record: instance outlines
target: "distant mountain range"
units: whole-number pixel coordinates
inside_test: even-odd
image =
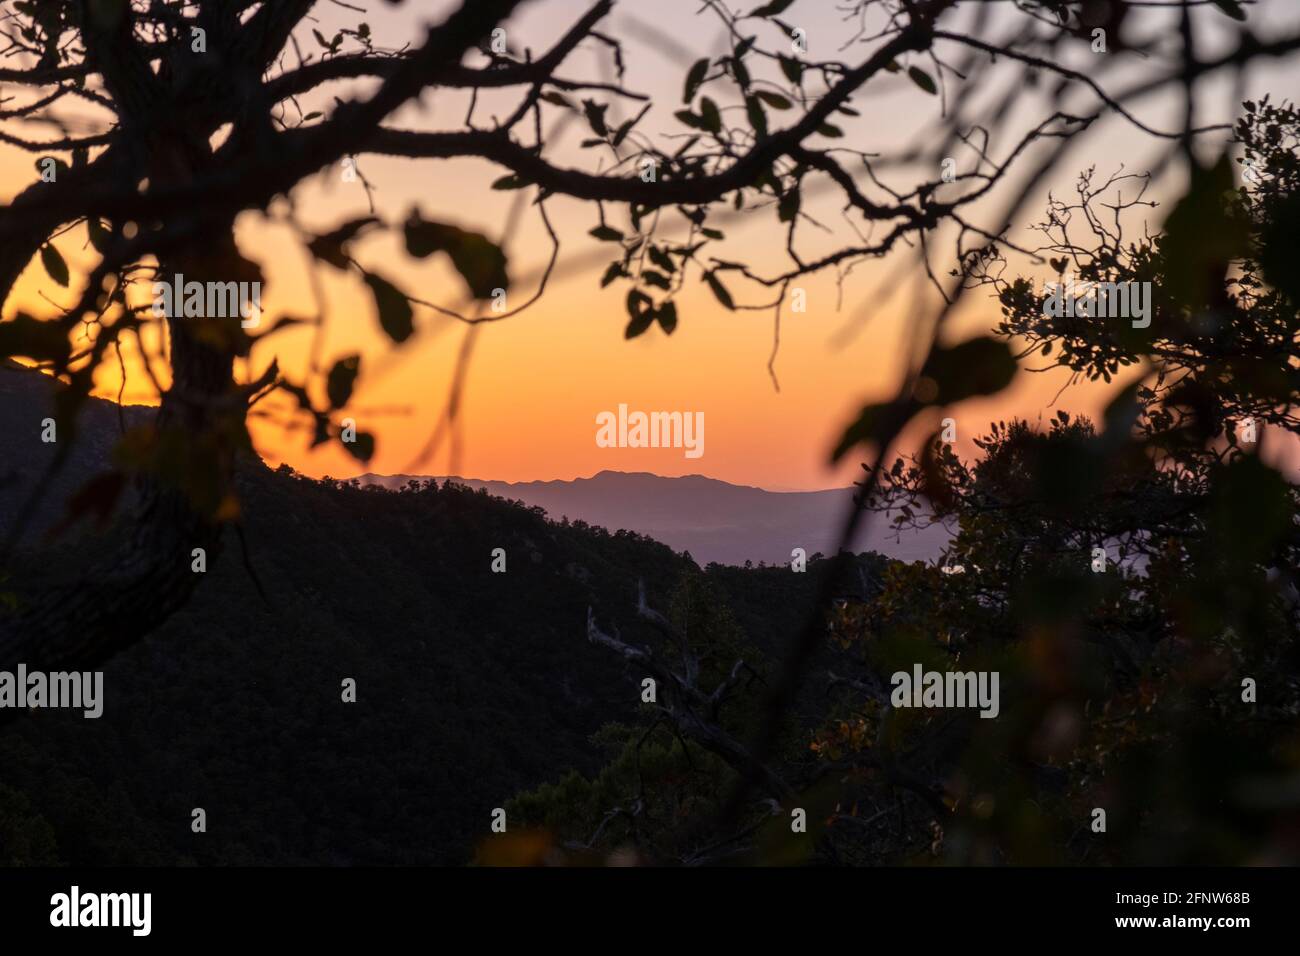
[[[670,477],[605,470],[587,479],[513,482],[458,478],[453,480],[488,493],[543,508],[553,520],[581,520],[613,531],[623,529],[653,537],[678,551],[689,551],[696,562],[740,565],[746,562],[789,563],[792,549],[802,547],[808,555],[834,553],[852,493],[850,488],[815,491],[770,491],[697,475]],[[941,527],[897,534],[882,515],[871,515],[867,527],[852,544],[855,551],[871,550],[902,561],[933,560],[947,543],[950,535]],[[398,489],[417,476],[366,474],[362,482]]]
[[[853,490],[848,488],[814,491],[771,491],[701,476],[667,477],[605,470],[585,479],[519,482],[454,478],[466,486],[544,509],[553,520],[579,520],[613,531],[623,529],[650,536],[679,552],[688,551],[699,564],[789,563],[793,547],[803,547],[808,555],[834,553]],[[107,466],[123,423],[129,426],[149,420],[155,410],[142,407],[117,408],[106,402],[89,402],[82,412],[80,432],[67,467],[51,479],[43,473],[57,446],[31,440],[40,433],[42,418],[51,413],[52,380],[7,362],[0,367],[0,525],[7,528],[21,510],[31,509],[30,533],[38,534],[66,517],[66,503],[90,476]],[[950,538],[942,527],[897,534],[883,515],[872,515],[851,547],[906,561],[935,559]],[[366,474],[361,482],[396,489],[421,476]],[[48,492],[36,503],[26,496],[42,483]]]

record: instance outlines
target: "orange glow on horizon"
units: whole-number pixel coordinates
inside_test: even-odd
[[[676,475],[699,473],[733,482],[780,489],[814,489],[847,484],[860,474],[857,457],[831,468],[827,453],[863,403],[888,396],[904,372],[910,329],[934,305],[921,284],[881,293],[880,285],[900,261],[868,262],[839,285],[833,271],[806,279],[807,313],[783,311],[775,367],[779,392],[767,371],[774,340],[772,311],[726,311],[694,274],[677,300],[681,323],[671,338],[655,327],[635,341],[624,341],[626,284],[599,289],[600,276],[615,247],[588,239],[596,211],[583,203],[556,197],[547,206],[563,242],[560,261],[583,263],[555,279],[538,305],[509,321],[469,328],[417,307],[417,335],[394,348],[381,333],[363,282],[324,265],[318,271],[329,314],[320,353],[323,370],[344,354],[362,355],[359,385],[346,414],[378,438],[377,456],[367,464],[358,463],[336,442],[310,450],[310,431],[284,427],[288,399],[267,400],[250,423],[256,448],[272,466],[283,462],[310,476],[415,472],[517,481],[585,476],[606,469]],[[498,237],[517,193],[489,188],[502,171],[481,161],[421,161],[366,157],[359,160],[382,218],[399,224],[410,209]],[[241,250],[265,268],[264,325],[279,316],[315,313],[308,256],[285,220],[289,205],[280,199],[266,217],[245,213],[237,229]],[[956,409],[959,450],[968,455],[991,419],[1048,419],[1058,407],[1095,416],[1116,388],[1088,385],[1067,390],[1053,406],[1065,375],[1021,373],[1006,393]],[[690,460],[678,449],[603,449],[595,442],[597,414],[624,404],[636,410],[704,412],[705,454]],[[464,286],[443,261],[410,261],[395,234],[358,243],[357,258],[421,298],[459,306]],[[846,143],[869,150],[877,139],[906,140],[939,121],[937,100],[905,87],[871,101],[878,114],[846,125]],[[329,170],[299,186],[293,197],[309,228],[324,231],[367,210],[365,189]],[[20,308],[47,315],[73,301],[78,267],[93,261],[78,228],[56,243],[73,266],[74,290],[56,288],[36,260],[27,268],[7,306],[6,318]],[[782,259],[785,235],[772,208],[730,219],[718,257],[771,266]],[[1121,163],[1140,170],[1150,153],[1150,140],[1113,124],[1061,169],[1054,188],[1069,189],[1078,170],[1093,162],[1106,173]],[[682,69],[651,49],[641,49],[628,85],[653,95],[653,120],[664,130],[678,105]],[[525,210],[521,227],[506,245],[513,270],[512,305],[529,297],[551,245],[534,212]],[[154,402],[156,394],[134,341],[123,346],[125,386],[114,354],[97,369],[96,395],[131,403]],[[283,371],[300,382],[311,356],[313,331],[305,327],[277,336],[237,369],[245,381],[262,372],[274,355]],[[445,410],[466,334],[475,337],[455,442],[449,434],[434,457],[419,457]],[[960,338],[986,332],[1000,318],[996,301],[976,292],[948,330]],[[0,167],[10,196],[34,180],[31,154],[0,146]],[[429,10],[374,11],[375,34],[400,40]],[[395,120],[417,125],[453,115],[428,99],[403,109]],[[567,9],[524,21],[539,37],[536,50],[569,20]],[[565,132],[559,156],[568,164],[584,161],[576,127]],[[731,292],[746,305],[765,301],[769,290],[737,284]],[[830,10],[810,15],[811,25],[833,37],[840,28]],[[828,222],[844,221],[833,199],[813,209]],[[843,230],[828,238],[809,228],[809,245],[845,240]],[[662,234],[681,235],[680,223],[665,214]],[[922,422],[904,443],[914,443],[926,430]],[[159,364],[154,375],[166,387],[166,369]],[[1028,219],[1043,208],[1030,202]]]

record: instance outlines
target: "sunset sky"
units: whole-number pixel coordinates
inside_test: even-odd
[[[845,484],[859,474],[856,458],[832,470],[827,452],[862,402],[885,397],[904,371],[905,333],[934,303],[915,285],[913,268],[889,297],[885,285],[911,252],[859,265],[838,290],[834,272],[807,279],[808,312],[783,311],[776,390],[766,368],[774,340],[772,311],[726,311],[694,276],[677,302],[681,322],[671,338],[655,328],[633,342],[624,340],[626,282],[600,290],[599,277],[617,249],[585,235],[597,222],[595,207],[558,197],[547,205],[562,240],[560,271],[539,303],[517,317],[470,331],[460,323],[417,309],[417,335],[396,350],[381,333],[364,283],[327,267],[318,270],[329,313],[323,365],[350,352],[362,353],[362,379],[350,413],[379,439],[376,458],[362,467],[333,442],[312,452],[308,434],[259,420],[253,427],[257,448],[270,463],[285,462],[310,475],[415,472],[508,480],[567,479],[609,469],[676,475],[696,473],[773,489],[806,489]],[[680,134],[682,77],[693,58],[727,51],[719,23],[694,0],[662,0],[654,5],[619,3],[604,28],[626,41],[627,88],[652,97],[645,131]],[[392,160],[362,156],[358,163],[384,220],[400,224],[409,209],[499,238],[516,194],[488,188],[505,171],[481,160]],[[873,81],[853,100],[862,117],[844,123],[847,144],[886,153],[936,133],[941,103],[898,76]],[[283,221],[288,207],[282,201],[266,216],[246,214],[239,227],[240,248],[266,268],[265,319],[313,312],[308,255]],[[624,403],[633,409],[705,413],[705,455],[689,460],[680,449],[609,449],[596,445],[596,415]],[[358,244],[357,258],[417,296],[455,307],[466,306],[464,285],[441,260],[410,261],[396,231]],[[1109,120],[1071,153],[1051,186],[1060,193],[1072,188],[1076,172],[1095,163],[1102,178],[1119,168],[1143,173],[1164,145],[1118,120]],[[1064,382],[1058,375],[1020,375],[1009,392],[956,411],[960,449],[993,418],[1051,416],[1047,406]],[[435,20],[451,3],[367,3],[364,18],[329,4],[318,4],[321,31],[367,19],[380,44],[395,47],[419,37],[418,24]],[[293,196],[301,223],[321,232],[367,210],[364,189],[332,168],[300,187]],[[729,239],[712,254],[776,268],[783,265],[784,230],[771,207],[718,223]],[[525,209],[519,230],[508,239],[512,307],[529,297],[551,248],[534,209]],[[508,27],[511,47],[543,51],[588,5],[582,0],[532,2]],[[807,27],[811,56],[864,57],[867,45],[836,52],[853,34],[828,1],[798,0],[786,17]],[[466,334],[475,334],[462,415],[460,456],[453,462],[447,446],[423,461],[418,457],[443,411]],[[440,93],[404,110],[389,124],[456,129],[467,105],[461,95]],[[71,304],[74,292],[56,287],[35,262],[8,306],[51,314],[49,302]],[[310,331],[290,333],[254,351],[253,375],[276,355],[283,369],[299,379],[307,362]],[[854,238],[829,193],[809,208],[830,231],[803,230],[808,250],[828,249]],[[1300,78],[1267,68],[1252,71],[1242,95],[1295,99]],[[553,159],[595,170],[599,151],[578,149],[587,127],[575,121],[550,148]],[[31,156],[5,146],[0,153],[6,199],[36,178]],[[956,339],[987,329],[999,318],[996,303],[978,292],[958,318]],[[567,78],[601,78],[612,72],[605,51],[583,48],[559,71]],[[1138,104],[1143,120],[1170,129],[1179,127],[1178,101],[1153,98]],[[1077,386],[1055,406],[1093,413],[1111,390]],[[1274,0],[1251,12],[1261,29],[1295,19],[1294,0]],[[1218,85],[1200,122],[1232,121],[1233,90]],[[149,402],[153,387],[132,361],[125,393],[127,401]],[[79,230],[58,242],[70,262],[91,262]],[[765,302],[771,294],[733,280],[730,289],[740,303]],[[483,122],[515,97],[483,98],[475,115]],[[99,381],[102,395],[117,394],[116,362],[108,362]],[[1177,173],[1152,188],[1154,199],[1173,198],[1181,185]],[[665,214],[659,228],[666,237],[684,235],[681,217]],[[950,269],[951,240],[933,254],[937,273]],[[1016,132],[1046,116],[1046,112],[1012,119]],[[724,107],[735,104],[719,85],[706,91]],[[1041,217],[1045,189],[1021,221]],[[626,116],[640,104],[615,102],[610,114]],[[1000,157],[1015,139],[1009,131],[991,150]],[[340,85],[302,110],[328,106]],[[906,185],[919,174],[899,169],[893,185]],[[1226,39],[1220,32],[1203,38],[1208,51]],[[1153,231],[1163,219],[1163,207],[1147,215]],[[788,123],[792,114],[772,114],[773,125]],[[301,39],[304,51],[318,50],[310,35]],[[1080,67],[1093,55],[1082,45]]]

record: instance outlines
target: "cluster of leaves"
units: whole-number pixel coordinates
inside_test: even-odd
[[[425,259],[437,254],[443,255],[465,283],[471,300],[490,300],[505,293],[509,286],[508,259],[499,245],[480,233],[448,223],[425,220],[418,209],[412,209],[402,227],[406,251],[413,259]],[[352,245],[384,224],[372,215],[349,220],[332,230],[310,237],[305,245],[316,261],[341,271],[359,273],[373,298],[377,320],[382,333],[397,346],[407,341],[415,332],[413,300],[397,283],[374,270],[362,266],[352,255]],[[364,463],[374,456],[375,436],[363,431],[345,438],[341,429],[332,424],[331,415],[347,407],[361,373],[361,355],[353,353],[338,358],[325,376],[327,407],[317,407],[307,386],[281,381],[277,386],[295,398],[300,409],[314,417],[315,427],[313,446],[339,437],[345,450]],[[286,315],[275,322],[265,335],[309,320]]]
[[[599,240],[622,245],[622,254],[608,266],[600,281],[603,288],[620,279],[628,279],[626,338],[635,338],[657,323],[665,334],[672,334],[678,323],[675,300],[686,279],[688,262],[698,264],[700,279],[726,310],[735,310],[738,303],[722,277],[733,270],[748,274],[744,264],[702,255],[710,241],[724,240],[723,231],[707,223],[713,211],[755,209],[774,204],[778,222],[792,229],[801,212],[803,184],[810,168],[799,160],[756,165],[752,179],[734,190],[727,202],[676,207],[691,227],[689,238],[680,244],[655,240],[658,207],[630,204],[628,211],[634,233],[630,236],[602,220],[589,234]],[[835,70],[783,52],[772,53],[756,47],[757,34],[740,34],[728,55],[696,59],[685,75],[683,87],[683,108],[674,113],[675,118],[694,132],[670,155],[647,144],[638,144],[637,159],[653,166],[656,179],[685,180],[721,170],[734,155],[765,141],[771,132],[770,111],[793,114],[796,107],[805,109],[816,99],[805,87],[806,74],[819,71],[825,80],[836,76]],[[613,130],[605,122],[607,105],[584,99],[581,111],[595,136],[582,142],[584,147],[607,146],[616,153],[646,113],[645,109]],[[747,126],[732,128],[716,98],[704,91],[718,85],[740,97]],[[747,17],[768,19],[790,35],[794,28],[777,16],[787,4],[775,3],[756,8]],[[905,73],[919,88],[936,95],[938,86],[925,70],[912,64]],[[817,124],[810,136],[840,139],[844,130],[828,120]],[[749,65],[754,60],[777,62],[777,79],[755,74]],[[497,188],[517,188],[526,182],[511,175],[498,181]],[[846,102],[837,105],[834,112],[857,118],[860,112]],[[884,69],[897,74],[904,69],[893,60]],[[562,96],[552,100],[578,110]]]
[[[1197,173],[1158,237],[1126,245],[1108,229],[1095,249],[1058,241],[1057,273],[1069,265],[1086,280],[1151,282],[1157,302],[1149,329],[1129,330],[1127,318],[1046,315],[1028,280],[995,281],[1006,320],[998,330],[1077,374],[1104,379],[1126,365],[1146,373],[1118,394],[1099,425],[1060,412],[1044,432],[1022,421],[996,425],[978,442],[979,459],[965,463],[936,435],[918,455],[879,471],[872,506],[893,512],[900,526],[944,522],[956,533],[941,565],[892,568],[877,598],[850,608],[834,623],[835,633],[877,681],[922,660],[927,669],[999,671],[1004,705],[997,721],[891,708],[884,698],[851,694],[814,742],[818,753],[847,772],[852,798],[873,810],[886,808],[901,779],[888,768],[906,767],[915,812],[907,825],[893,813],[896,859],[935,852],[951,862],[1239,862],[1293,859],[1298,848],[1286,838],[1297,809],[1285,786],[1297,771],[1296,717],[1300,714],[1300,581],[1300,490],[1259,454],[1267,425],[1294,436],[1300,316],[1286,276],[1269,277],[1261,262],[1295,258],[1300,249],[1281,222],[1296,199],[1296,111],[1249,103],[1238,136],[1260,179],[1233,189],[1227,159]],[[845,855],[879,853],[879,837],[834,827],[829,838]],[[1096,807],[1108,813],[1106,833],[1091,830]]]

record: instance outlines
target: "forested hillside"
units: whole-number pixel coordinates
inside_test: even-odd
[[[684,574],[700,574],[691,560],[636,534],[548,522],[535,511],[459,486],[428,483],[397,492],[312,480],[250,462],[241,467],[238,483],[248,564],[233,528],[190,604],[157,632],[105,665],[105,715],[88,721],[78,712],[45,710],[11,718],[0,729],[0,861],[108,864],[217,863],[460,863],[489,828],[491,811],[520,791],[573,770],[594,771],[603,755],[588,738],[606,723],[630,717],[638,702],[639,677],[608,651],[585,640],[587,606],[630,638],[654,640],[636,621],[637,582],[644,579],[651,601],[665,597]],[[781,569],[711,569],[754,643],[775,654],[784,629],[806,611],[816,566],[808,576]],[[36,428],[23,445],[21,423],[38,423],[50,382],[32,373],[8,372],[7,516],[45,463]],[[60,490],[91,478],[117,418],[104,406],[91,406],[79,439],[90,452],[75,456]],[[60,538],[64,552],[97,547],[98,531],[87,517]],[[53,494],[41,523],[57,525],[62,501]],[[191,832],[192,809],[206,810],[207,832]],[[356,703],[343,703],[343,679],[356,680]],[[491,571],[494,548],[506,551],[506,572]],[[29,571],[38,576],[58,574],[47,562]],[[6,584],[21,599],[23,581]]]

